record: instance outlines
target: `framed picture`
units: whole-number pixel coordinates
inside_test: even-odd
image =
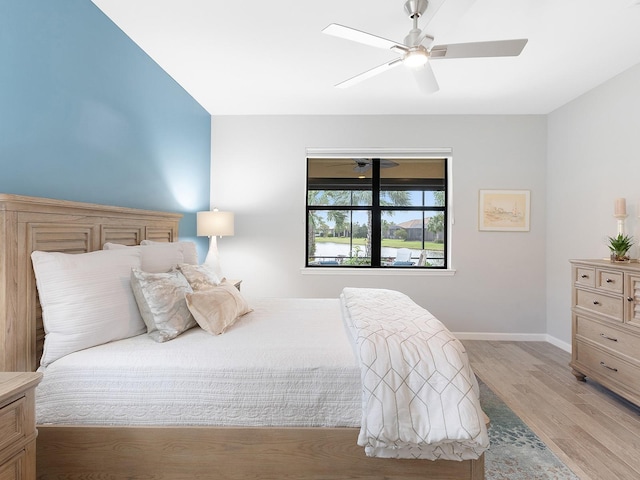
[[[479,231],[530,231],[530,190],[480,190],[479,195]]]

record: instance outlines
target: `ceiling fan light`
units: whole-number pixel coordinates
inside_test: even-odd
[[[411,68],[418,68],[423,66],[427,63],[428,59],[428,54],[425,48],[416,48],[414,49],[410,49],[406,54],[403,59],[405,65]]]

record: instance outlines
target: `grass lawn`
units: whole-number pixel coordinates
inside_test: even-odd
[[[397,248],[406,248],[420,250],[423,248],[420,241],[405,241],[398,239],[382,239],[382,247]],[[350,238],[346,237],[316,237],[315,239],[316,243],[327,243],[350,244]],[[426,242],[425,243],[424,249],[431,250],[444,250],[444,243]],[[365,246],[365,238],[353,238],[353,245]]]

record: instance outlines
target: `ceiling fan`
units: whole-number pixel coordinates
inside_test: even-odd
[[[434,37],[429,35],[425,29],[418,29],[418,20],[425,12],[429,4],[428,0],[407,0],[404,6],[406,12],[413,21],[413,27],[405,38],[403,44],[349,27],[334,23],[327,26],[322,32],[334,36],[354,41],[379,48],[388,49],[400,54],[400,57],[371,69],[337,84],[337,88],[346,88],[386,71],[401,64],[411,68],[421,90],[425,93],[433,93],[440,90],[429,60],[462,58],[518,56],[526,45],[527,39],[502,40],[454,44],[433,45]]]
[[[355,165],[353,170],[358,173],[364,173],[371,169],[373,163],[372,159],[362,158],[354,158]],[[393,167],[398,166],[398,163],[391,160],[385,159],[380,159],[379,162],[380,164],[380,168],[389,168]]]
[[[369,158],[350,158],[349,160],[354,161],[353,170],[357,173],[362,174],[372,169],[373,163],[373,159]],[[380,168],[389,168],[394,167],[399,165],[398,163],[388,159],[379,159]],[[344,167],[346,166],[345,162],[340,163],[328,165],[328,167]]]

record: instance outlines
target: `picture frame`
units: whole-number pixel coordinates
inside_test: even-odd
[[[530,230],[530,190],[486,190],[484,189],[479,191],[479,207],[478,214],[480,231],[524,232]]]

